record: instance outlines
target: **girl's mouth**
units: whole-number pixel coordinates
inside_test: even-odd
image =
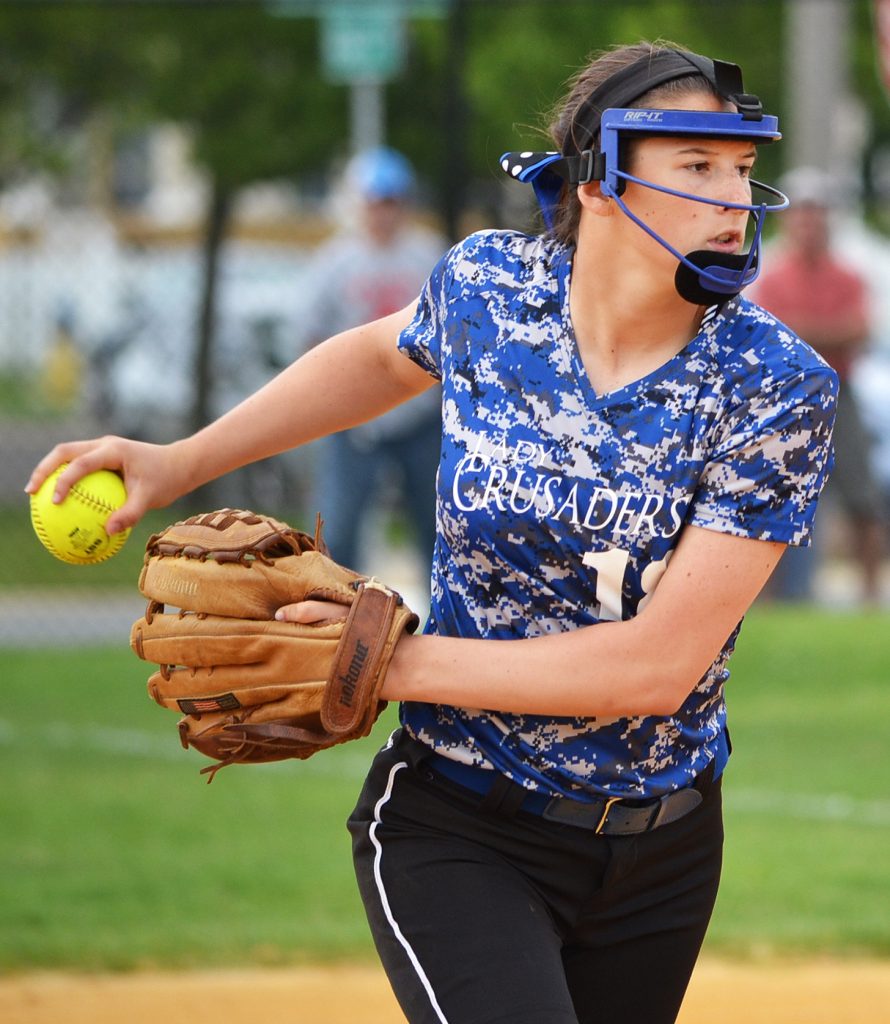
[[[742,239],[740,233],[736,231],[727,231],[710,239],[707,244],[708,249],[714,251],[733,254],[737,252],[741,244]]]

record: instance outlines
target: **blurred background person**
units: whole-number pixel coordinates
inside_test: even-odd
[[[780,219],[781,235],[756,285],[751,288],[751,297],[801,336],[837,371],[841,385],[834,436],[836,462],[826,490],[827,500],[843,514],[848,526],[848,541],[857,567],[862,598],[867,604],[879,602],[881,569],[885,548],[885,517],[873,459],[873,440],[865,426],[851,377],[856,362],[870,341],[872,331],[867,280],[833,246],[831,218],[836,209],[839,185],[826,174],[814,168],[801,167],[787,173],[780,186],[793,203]],[[768,595],[779,600],[811,600],[817,596],[815,576],[825,549],[824,520],[821,535],[817,529],[812,547],[787,551],[769,584]]]
[[[53,335],[44,357],[40,384],[41,396],[48,409],[58,413],[65,413],[77,410],[82,403],[84,386],[85,357],[76,337],[74,313],[67,305],[63,305],[56,314]]]
[[[417,183],[413,167],[402,154],[385,146],[359,153],[347,164],[339,192],[339,217],[344,226],[315,253],[305,288],[306,307],[302,310],[304,346],[309,347],[342,330],[389,315],[416,300],[433,267],[448,246],[443,236],[417,222]],[[368,569],[368,553],[362,550],[362,529],[369,515],[389,495],[396,492],[421,563],[424,578],[428,577],[435,537],[435,483],[441,436],[440,388],[435,387],[379,419],[320,440],[314,445],[312,510],[320,511],[324,520],[324,536],[333,557],[342,564]]]

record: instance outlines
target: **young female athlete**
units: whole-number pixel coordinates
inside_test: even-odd
[[[234,467],[373,417],[442,380],[444,420],[430,618],[424,634],[400,642],[382,695],[401,703],[401,727],[376,758],[350,822],[358,879],[381,958],[408,1020],[425,1024],[661,1024],[675,1019],[707,926],[718,886],[722,840],[720,778],[729,754],[723,690],[739,624],[787,545],[805,543],[828,465],[836,386],[834,374],[804,343],[738,294],[757,274],[763,216],[784,202],[773,189],[755,205],[750,174],[758,145],[778,139],[777,124],[743,88],[739,68],[667,46],[640,44],[602,54],[577,77],[552,128],[558,152],[506,154],[504,169],[535,187],[548,229],[537,235],[495,230],[474,234],[443,257],[414,307],[329,339],[223,418],[189,438],[163,448],[112,437],[59,445],[36,467],[29,492],[66,459],[59,495],[83,474],[104,466],[123,471],[130,497],[110,525],[118,529]],[[335,606],[307,602],[281,609],[279,618],[311,622],[337,615]],[[743,253],[748,219],[755,221],[749,252]]]

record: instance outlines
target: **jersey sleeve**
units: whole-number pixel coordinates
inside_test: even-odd
[[[401,332],[398,343],[399,349],[414,362],[438,380],[442,380],[442,352],[443,334],[447,304],[447,282],[450,278],[450,253],[446,253],[436,265],[421,291],[414,317],[407,327]]]
[[[803,546],[809,544],[817,500],[833,464],[831,440],[835,414],[838,384],[835,372],[822,363],[741,398],[722,420],[716,443],[703,472],[686,521],[695,525],[743,537]]]

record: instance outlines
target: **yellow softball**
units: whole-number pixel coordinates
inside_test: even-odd
[[[121,476],[109,470],[100,470],[85,476],[75,483],[61,504],[54,504],[52,498],[58,476],[66,468],[64,463],[50,475],[30,499],[31,519],[34,530],[44,547],[57,558],[68,563],[82,565],[101,562],[115,555],[124,545],[130,530],[110,536],[106,533],[105,525],[110,514],[126,502],[126,492]]]

